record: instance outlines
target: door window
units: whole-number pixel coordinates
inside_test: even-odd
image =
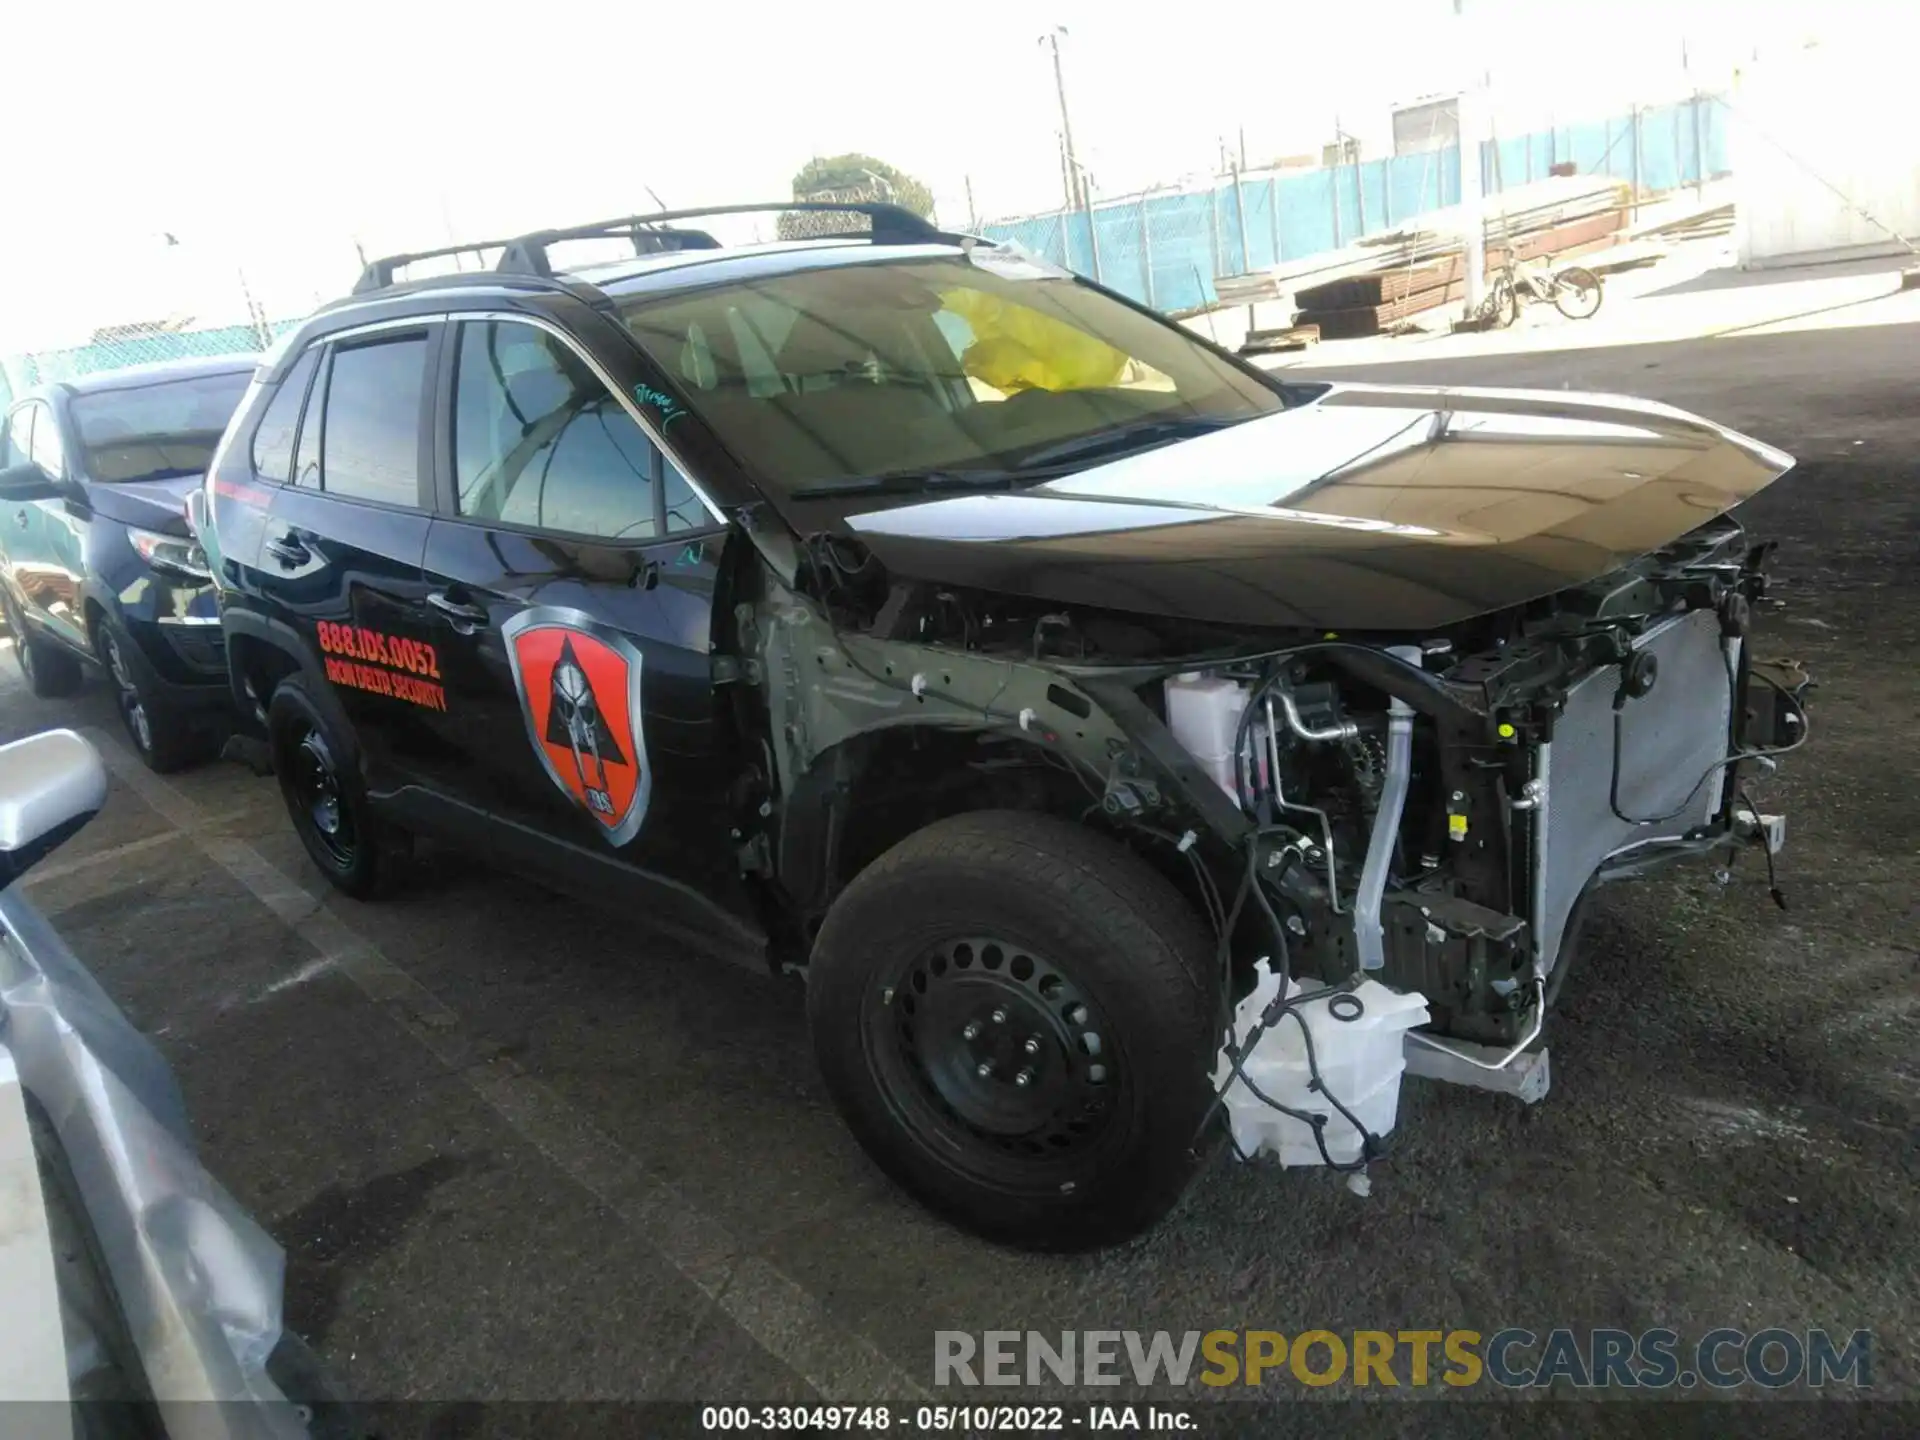
[[[664,466],[664,494],[666,529],[669,534],[691,530],[709,528],[713,522],[705,505],[676,465],[668,460]]]
[[[455,384],[454,459],[459,514],[479,520],[608,539],[649,539],[659,536],[663,457],[632,417],[571,348],[544,329],[522,323],[488,321],[462,325]],[[675,472],[668,493],[693,498],[686,481]],[[668,529],[693,528],[669,518]]]
[[[13,411],[8,419],[4,437],[0,439],[0,457],[8,467],[26,463],[31,457],[31,440],[32,418],[35,407],[31,404],[23,404]]]
[[[260,478],[284,485],[291,480],[296,438],[302,406],[318,362],[319,348],[314,347],[305,352],[289,371],[263,413],[254,434],[252,452],[254,471]]]
[[[37,412],[29,447],[29,455],[50,477],[59,478],[64,475],[64,462],[58,427],[47,405],[37,403],[29,408]]]
[[[321,488],[333,495],[410,507],[418,505],[421,408],[428,340],[421,334],[334,348],[326,386],[320,448]]]

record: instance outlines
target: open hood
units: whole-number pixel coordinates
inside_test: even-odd
[[[863,496],[840,505],[836,528],[863,541],[889,569],[904,576],[1127,611],[1253,626],[1424,632],[1597,578],[1691,531],[1762,489],[1793,465],[1791,456],[1683,411],[1631,398],[1555,392],[1336,385],[1315,403],[1094,467],[1022,491],[886,502]],[[820,512],[811,506],[796,518],[818,529]]]

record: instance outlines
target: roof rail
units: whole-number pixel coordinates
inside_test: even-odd
[[[515,242],[510,239],[475,242],[383,257],[367,263],[353,288],[352,294],[363,294],[387,288],[395,283],[395,272],[403,267],[422,260],[490,250],[506,250]]]
[[[792,201],[703,207],[638,214],[571,227],[538,231],[507,240],[484,241],[380,258],[366,265],[352,293],[365,294],[392,286],[396,270],[421,260],[488,250],[501,250],[496,272],[551,278],[555,272],[546,253],[548,246],[567,240],[625,237],[631,239],[637,255],[681,250],[722,248],[706,231],[676,228],[666,222],[709,216],[790,211],[832,212],[867,215],[872,225],[870,240],[876,244],[956,243],[960,238],[943,231],[909,209],[885,202]],[[849,239],[866,232],[818,238]]]

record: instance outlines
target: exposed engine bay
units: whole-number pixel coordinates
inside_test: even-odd
[[[1782,827],[1743,802],[1745,780],[1806,736],[1799,678],[1755,664],[1747,647],[1753,601],[1764,592],[1767,547],[1747,548],[1741,527],[1725,516],[1599,580],[1425,635],[1347,637],[1337,633],[1235,636],[1214,626],[1071,608],[893,579],[853,541],[819,538],[803,556],[797,594],[770,598],[749,622],[784,695],[775,706],[774,787],[800,799],[823,772],[844,796],[886,731],[911,728],[916,758],[894,757],[888,799],[927,790],[927,775],[1043,778],[1014,803],[1071,805],[1085,822],[1113,828],[1183,878],[1221,937],[1222,1007],[1254,986],[1262,961],[1305,1003],[1370,982],[1426,1001],[1423,1043],[1494,1072],[1535,1042],[1565,972],[1582,900],[1595,884],[1756,839],[1775,850]],[[818,851],[862,853],[859,803],[812,829],[790,807],[759,861],[803,908],[809,885],[824,903],[834,867]],[[1269,1005],[1244,1050],[1296,1002]],[[928,730],[952,736],[948,749],[922,738]]]
[[[1328,979],[1356,972],[1427,997],[1438,1033],[1508,1046],[1537,1024],[1543,999],[1558,980],[1575,910],[1592,884],[1724,844],[1737,827],[1741,766],[1767,763],[1767,750],[1795,745],[1805,726],[1798,699],[1749,666],[1745,640],[1764,556],[1738,554],[1739,529],[1724,521],[1603,582],[1452,632],[1364,650],[1332,638],[1237,667],[1180,674],[1164,682],[1170,730],[1256,825],[1280,888],[1303,922],[1292,957],[1299,970]],[[1747,713],[1765,709],[1765,744],[1743,750]]]

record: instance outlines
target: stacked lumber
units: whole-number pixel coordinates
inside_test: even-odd
[[[1317,326],[1323,339],[1348,338],[1380,334],[1416,314],[1465,298],[1465,260],[1461,241],[1434,228],[1397,248],[1402,252],[1385,263],[1296,291],[1297,322]],[[1504,196],[1504,214],[1487,220],[1485,242],[1488,273],[1508,259],[1572,258],[1616,245],[1628,221],[1629,190],[1618,182],[1553,179]]]
[[[1425,213],[1390,231],[1369,235],[1342,248],[1242,275],[1215,277],[1219,304],[1232,305],[1282,301],[1299,308],[1298,323],[1321,325],[1324,339],[1379,332],[1380,327],[1460,297],[1465,216],[1458,206]],[[1545,178],[1486,199],[1485,238],[1490,263],[1499,263],[1509,247],[1526,260],[1548,254],[1558,258],[1592,253],[1618,242],[1630,204],[1630,187],[1606,177]],[[1402,306],[1396,316],[1343,314],[1389,306]],[[1402,304],[1420,296],[1424,304]]]

